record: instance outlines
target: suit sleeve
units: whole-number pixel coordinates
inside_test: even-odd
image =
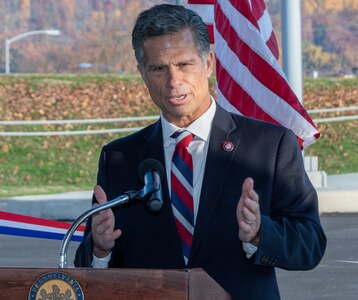
[[[74,263],[75,267],[91,267],[93,258],[93,249],[91,229],[91,223],[92,219],[90,216],[87,221],[83,239],[80,244],[76,252]],[[103,148],[100,155],[99,164],[99,168],[97,178],[97,184],[101,185],[105,189],[104,171],[105,161],[105,148]],[[94,195],[92,198],[92,204],[96,202]]]
[[[84,235],[84,237],[78,248],[76,252],[74,263],[75,267],[91,267],[92,262],[93,258],[92,241],[90,229],[91,228],[90,221],[88,221],[86,225],[86,229]]]
[[[279,144],[275,168],[275,174],[273,182],[273,189],[270,215],[261,215],[260,242],[254,259],[256,264],[277,267],[289,270],[308,270],[317,266],[323,256],[326,246],[326,238],[320,223],[318,208],[318,201],[317,194],[308,177],[304,169],[302,154],[300,150],[295,136],[290,130],[286,130]],[[260,199],[260,201],[265,201],[265,199]]]

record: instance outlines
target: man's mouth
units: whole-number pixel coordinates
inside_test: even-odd
[[[180,101],[185,99],[186,95],[184,94],[180,95],[171,96],[170,95],[169,100],[174,101]]]

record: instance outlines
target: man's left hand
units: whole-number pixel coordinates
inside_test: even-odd
[[[252,178],[246,178],[243,184],[242,189],[242,193],[238,204],[236,213],[239,226],[239,237],[242,242],[248,242],[256,246],[258,246],[260,238],[259,233],[261,222],[261,218],[259,206],[259,198],[257,194],[254,189],[254,182]]]

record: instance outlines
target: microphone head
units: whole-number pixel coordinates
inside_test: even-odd
[[[144,182],[144,177],[147,172],[151,170],[156,170],[160,178],[161,181],[164,175],[164,167],[158,160],[150,158],[143,161],[142,162],[139,167],[139,175],[142,181]]]
[[[161,202],[159,199],[152,199],[152,200],[148,202],[147,207],[149,210],[149,211],[153,213],[157,213],[161,211],[163,206],[162,200]]]

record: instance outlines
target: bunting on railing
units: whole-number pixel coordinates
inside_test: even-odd
[[[12,213],[0,211],[0,234],[29,237],[62,240],[64,237],[71,224],[66,222],[57,221],[28,216]],[[81,225],[76,230],[71,239],[71,241],[81,241],[84,233],[85,226]]]

